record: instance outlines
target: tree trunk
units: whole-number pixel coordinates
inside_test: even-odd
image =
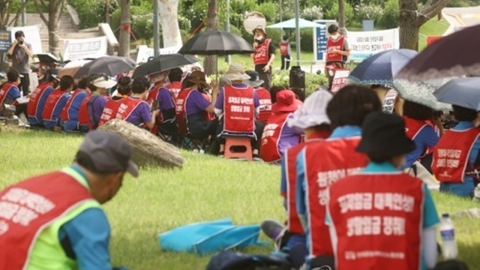
[[[418,44],[419,30],[420,26],[418,22],[417,14],[418,6],[417,0],[399,0],[400,13],[399,14],[399,30],[400,48],[418,50]]]
[[[64,0],[55,0],[57,1],[50,0],[49,3],[48,18],[48,22],[47,26],[49,33],[49,52],[56,56],[60,55],[59,54],[59,33],[58,33],[60,14],[61,16],[61,11],[63,7]]]
[[[178,8],[179,0],[159,0],[159,13],[161,24],[163,28],[162,34],[164,47],[182,46],[182,41],[180,31],[178,23]]]
[[[338,0],[339,13],[338,16],[339,28],[345,28],[346,24],[345,13],[345,4],[344,0]]]
[[[208,4],[207,23],[207,31],[211,31],[219,29],[218,28],[218,0],[209,0]],[[208,75],[215,74],[218,72],[217,67],[217,56],[215,55],[211,55],[213,56],[208,56],[205,58],[204,65],[205,74],[208,76]]]
[[[130,45],[130,31],[131,27],[130,12],[130,0],[121,0],[121,23],[119,41],[119,48],[118,55],[120,56],[124,56],[129,57]]]

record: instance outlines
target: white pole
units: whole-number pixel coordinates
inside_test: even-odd
[[[159,33],[159,5],[158,0],[153,0],[153,26],[154,46],[154,57],[160,56],[159,55],[160,46]]]
[[[296,34],[296,51],[297,65],[300,66],[300,38],[301,40],[300,36],[299,19],[300,15],[299,14],[299,0],[295,0],[295,16]]]
[[[226,31],[230,33],[230,0],[227,0],[227,14]],[[227,62],[229,66],[231,63],[231,55],[227,55]],[[217,61],[217,78],[218,76],[218,59]],[[218,83],[218,77],[217,79],[217,85]]]

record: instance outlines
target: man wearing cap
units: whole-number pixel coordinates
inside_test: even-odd
[[[101,131],[92,131],[87,134],[77,153],[73,164],[59,171],[33,177],[8,187],[0,192],[0,204],[2,209],[0,217],[0,256],[0,269],[111,269],[109,248],[110,228],[106,215],[100,205],[112,199],[121,187],[124,176],[127,171],[135,177],[138,177],[138,168],[131,160],[131,148],[128,142],[117,134]]]
[[[300,151],[296,162],[297,178],[295,194],[297,213],[306,235],[309,254],[307,264],[311,267],[331,266],[334,264],[333,251],[328,228],[325,224],[326,189],[333,183],[346,176],[357,172],[368,164],[368,159],[364,154],[354,151],[361,138],[361,126],[368,113],[382,110],[382,105],[375,91],[367,87],[358,85],[348,85],[335,94],[327,105],[327,114],[333,129],[331,136],[326,140],[321,140],[309,143]]]
[[[258,116],[257,121],[265,124],[272,113],[272,100],[270,91],[262,87],[264,81],[259,79],[259,75],[258,72],[251,70],[247,70],[246,72],[251,78],[245,83],[254,87],[256,93],[259,99],[260,105],[260,111]]]
[[[86,100],[86,106],[88,114],[89,122],[89,129],[96,129],[99,124],[100,118],[104,109],[108,99],[107,97],[108,89],[111,88],[118,83],[114,80],[110,79],[107,75],[98,75],[92,79],[88,87],[93,92],[89,99]]]
[[[43,120],[42,115],[46,101],[51,92],[57,87],[58,81],[57,76],[58,70],[47,70],[45,74],[41,80],[40,79],[39,85],[32,93],[29,98],[27,109],[28,119],[30,126],[35,127],[43,127]]]
[[[260,150],[260,156],[265,162],[274,163],[279,162],[286,150],[300,143],[301,139],[301,132],[292,128],[287,125],[287,120],[293,116],[293,112],[298,109],[298,104],[295,100],[295,94],[290,90],[283,90],[278,92],[276,98],[276,102],[273,106],[272,114],[268,119],[262,135]]]
[[[160,111],[157,117],[156,122],[156,126],[158,127],[158,131],[154,131],[154,133],[158,133],[166,135],[174,135],[177,133],[177,129],[175,115],[175,102],[173,96],[168,89],[164,86],[170,73],[170,70],[164,71],[150,75],[150,82],[153,86],[149,93],[147,100],[150,103],[157,100]]]
[[[30,72],[29,61],[33,56],[31,44],[25,41],[25,36],[23,31],[18,31],[14,33],[15,39],[12,44],[7,53],[11,57],[12,63],[12,68],[16,69],[20,74],[22,74],[20,86],[24,96],[27,96],[30,92],[30,83],[29,74]]]
[[[415,143],[405,135],[405,122],[399,115],[374,112],[366,117],[362,128],[363,132],[360,144],[356,147],[356,151],[367,154],[370,162],[368,166],[355,175],[340,180],[330,186],[327,192],[327,212],[325,220],[329,227],[334,251],[337,270],[356,269],[414,269],[425,270],[434,268],[437,260],[436,227],[439,222],[438,216],[434,202],[426,185],[419,179],[402,172],[402,168],[406,161],[406,154],[415,149]]]
[[[42,114],[42,120],[45,128],[50,129],[54,129],[59,123],[59,117],[68,100],[71,96],[70,92],[73,88],[74,80],[71,76],[63,76],[60,80],[59,87],[50,93],[50,94],[47,98]]]
[[[283,37],[282,41],[279,44],[280,51],[281,55],[281,70],[288,70],[290,65],[291,54],[291,50],[289,37],[286,33]]]
[[[249,80],[250,76],[246,74],[242,64],[231,64],[223,77],[232,83],[224,86],[219,93],[215,106],[215,112],[218,117],[222,119],[217,130],[218,138],[220,145],[220,155],[224,154],[224,145],[225,141],[224,137],[233,136],[240,136],[252,138],[253,157],[256,160],[261,160],[259,153],[259,143],[264,126],[255,122],[255,118],[259,113],[259,109],[260,105],[258,96],[252,86],[244,84],[244,80]]]
[[[268,90],[270,89],[272,81],[272,67],[275,57],[275,49],[274,45],[269,38],[265,37],[267,36],[265,29],[261,26],[257,26],[253,31],[254,39],[253,47],[255,51],[252,55],[255,67],[255,71],[257,71],[259,75],[260,79],[264,81],[264,87]]]

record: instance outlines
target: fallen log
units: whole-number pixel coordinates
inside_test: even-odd
[[[114,119],[109,121],[97,129],[101,130],[113,132],[118,134],[128,141],[129,141],[132,147],[132,159],[139,167],[151,166],[167,168],[182,167],[184,162],[184,158],[178,148],[173,145],[162,140],[148,131],[125,121],[117,119]]]

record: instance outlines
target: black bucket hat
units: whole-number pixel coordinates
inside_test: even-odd
[[[360,143],[356,149],[358,152],[367,153],[372,153],[390,156],[404,155],[413,151],[416,147],[413,141],[406,136],[406,130],[405,123],[402,117],[394,114],[389,114],[381,112],[373,112],[368,114],[363,123],[362,128],[362,138]]]

